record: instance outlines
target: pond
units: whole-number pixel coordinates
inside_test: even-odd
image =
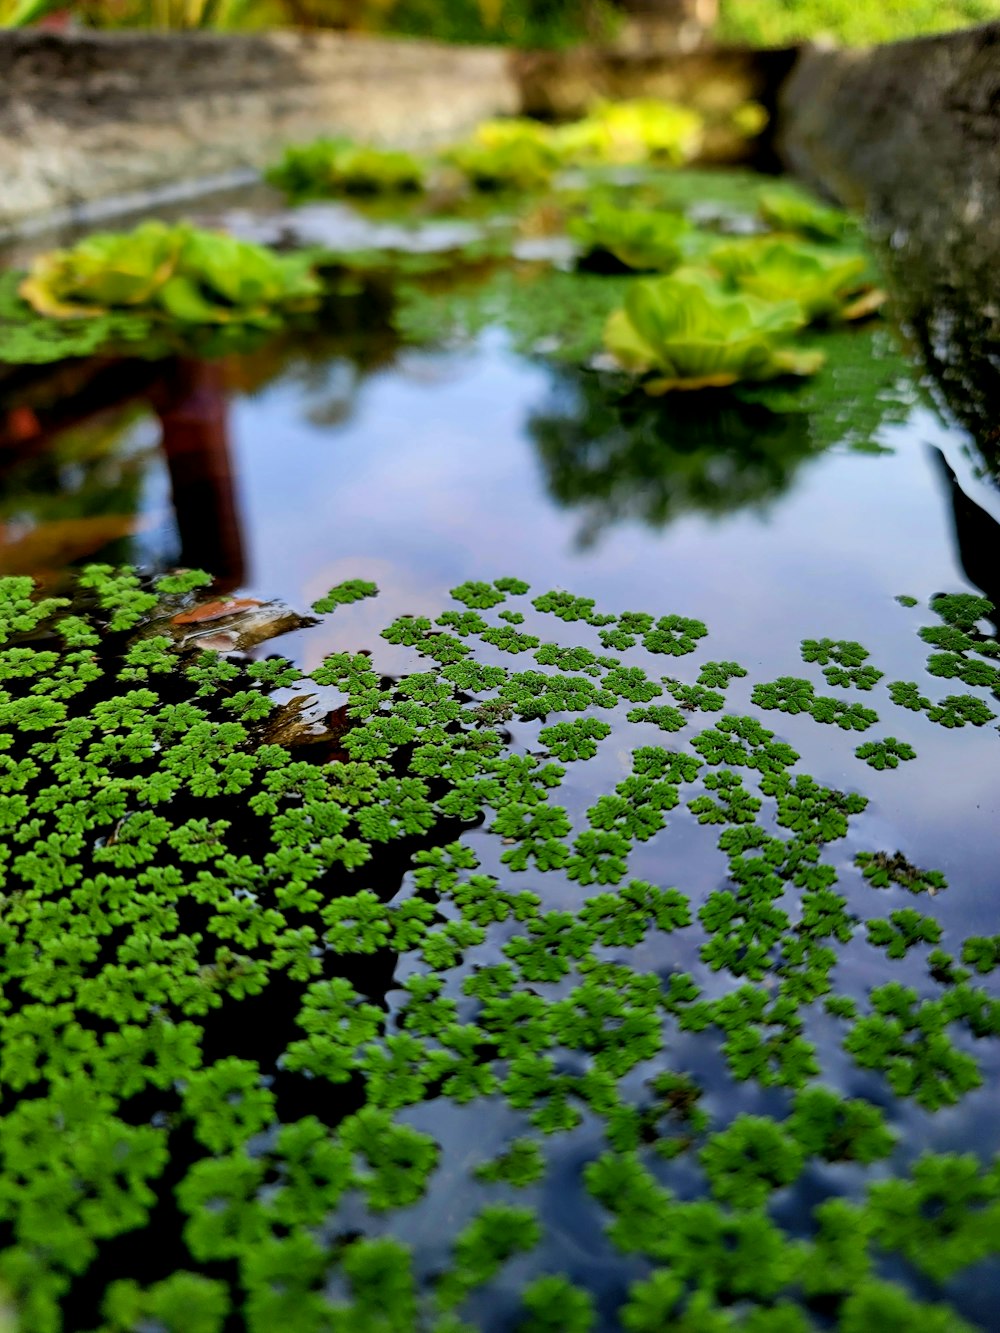
[[[1000,604],[1000,508],[965,434],[943,414],[888,317],[818,334],[829,361],[815,380],[792,389],[643,396],[624,392],[598,356],[577,354],[619,277],[569,274],[561,237],[540,221],[518,233],[512,260],[484,253],[445,273],[372,263],[331,301],[323,320],[219,357],[129,355],[12,372],[0,384],[0,575],[31,575],[56,592],[86,562],[208,569],[219,592],[307,607],[341,584],[370,580],[380,591],[249,652],[260,663],[279,653],[308,677],[322,715],[421,671],[452,680],[466,704],[491,689],[446,673],[466,652],[509,673],[538,671],[537,639],[591,650],[567,665],[577,681],[605,683],[604,697],[548,713],[521,706],[522,680],[482,724],[530,766],[564,756],[562,785],[484,802],[490,813],[445,822],[360,869],[336,868],[333,895],[373,890],[384,913],[427,898],[412,856],[460,839],[497,891],[536,899],[478,916],[455,889],[476,865],[442,870],[430,893],[444,922],[476,925],[454,960],[433,966],[423,934],[326,951],[321,977],[342,976],[382,1015],[342,1079],[286,1058],[311,973],[278,977],[207,1025],[206,1059],[256,1065],[271,1102],[241,1133],[205,1133],[182,1078],[118,1099],[122,1121],[171,1135],[172,1162],[128,1226],[97,1227],[93,1257],[78,1265],[49,1255],[8,1196],[8,1242],[47,1272],[67,1329],[181,1329],[174,1305],[106,1297],[116,1279],[154,1285],[189,1270],[208,1283],[184,1295],[205,1329],[574,1329],[947,1329],[996,1327],[997,1114],[999,1010],[986,963],[964,980],[955,969],[996,947],[995,867],[1000,785],[993,669],[997,623],[981,604],[934,600],[963,592]],[[425,255],[467,236],[510,239],[503,209],[407,229],[414,213],[315,202],[290,213],[253,191],[187,213],[257,239]],[[297,1149],[275,1126],[350,1122],[375,1106],[423,1137],[393,1145],[373,1122],[350,1142],[371,1169],[338,1192],[314,1143],[299,1217],[291,1201]],[[669,926],[667,901],[601,936],[621,873],[578,870],[588,841],[628,827],[627,875],[658,894],[677,888],[690,906]],[[672,196],[730,234],[750,226],[753,177],[680,171]],[[802,1146],[827,1114],[802,1099],[805,1085],[833,1090],[898,1136],[883,1152],[837,1103],[848,1147]],[[502,814],[513,799],[520,819],[549,802],[556,841],[576,837],[569,861],[507,855],[532,841]],[[238,1160],[255,1164],[241,1186],[249,1229],[236,1245],[195,1237],[184,1215],[229,1216]],[[497,969],[575,921],[592,935],[506,985]],[[704,758],[663,778],[675,794],[657,808],[635,746]],[[651,1019],[641,986],[692,977],[698,992]],[[561,741],[540,730],[599,717],[611,730]],[[888,737],[903,761],[879,771],[857,749]],[[800,1017],[749,1017],[800,985]],[[969,686],[980,707],[964,715],[933,703]],[[446,1052],[462,1052],[463,1091],[442,1084]],[[203,1092],[238,1106],[247,1089],[221,1079]],[[754,1032],[765,1054],[745,1069],[733,1051]],[[184,1169],[191,1160],[226,1163],[215,1184]],[[427,644],[455,633],[466,648],[427,657]],[[756,720],[738,744],[722,725],[730,716]],[[938,649],[960,653],[949,674],[927,668]],[[519,1029],[535,1066],[511,1072]],[[32,1080],[4,1093],[11,1106],[41,1094]],[[839,925],[812,929],[823,893]],[[610,825],[593,812],[626,783]],[[352,668],[325,669],[325,658],[365,651]],[[407,617],[444,618],[426,640]],[[23,1291],[17,1264],[0,1261],[0,1277]],[[745,1013],[727,1025],[720,1005],[728,995]],[[357,1248],[390,1236],[408,1251]],[[806,943],[831,959],[794,962]],[[593,601],[540,599],[550,589]]]

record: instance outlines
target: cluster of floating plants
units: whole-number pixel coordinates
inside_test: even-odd
[[[514,189],[527,198],[526,211],[507,228],[474,229],[466,241],[442,253],[327,252],[316,249],[285,253],[185,224],[146,223],[127,234],[93,234],[69,249],[40,254],[28,274],[0,277],[0,350],[8,363],[39,362],[139,347],[144,355],[166,355],[181,341],[203,356],[226,351],[294,318],[335,319],[324,301],[349,288],[352,278],[387,277],[400,304],[399,325],[413,334],[413,302],[441,300],[418,285],[425,278],[464,266],[471,274],[516,250],[517,230],[567,231],[583,274],[562,274],[546,259],[540,269],[555,282],[566,277],[557,301],[545,294],[537,346],[561,345],[564,325],[577,328],[561,354],[588,365],[605,345],[605,360],[647,391],[725,386],[815,373],[824,355],[795,343],[806,323],[842,321],[870,314],[883,299],[872,283],[869,258],[851,243],[852,220],[786,186],[756,191],[757,227],[777,227],[777,233],[727,238],[674,207],[620,205],[607,164],[673,165],[697,148],[699,117],[669,104],[641,101],[600,106],[582,121],[560,127],[516,119],[486,122],[470,142],[448,151],[435,163],[404,153],[333,138],[291,148],[267,176],[297,201],[312,196],[417,192],[445,172],[444,205],[462,209],[447,187],[447,172],[458,166],[476,188]],[[559,182],[545,212],[531,196],[566,165],[586,168]],[[625,288],[620,279],[635,272],[659,275]],[[513,283],[522,305],[531,300],[531,284]],[[430,321],[429,337],[441,333],[441,313]],[[438,209],[433,193],[417,210]],[[579,305],[588,305],[586,320],[575,319]],[[654,169],[647,180],[672,176]],[[605,282],[585,286],[598,273]]]
[[[207,357],[251,348],[292,324],[312,325],[325,318],[328,300],[357,291],[357,273],[385,266],[385,257],[368,254],[355,256],[347,283],[345,257],[313,249],[287,253],[217,231],[150,220],[125,233],[92,233],[70,248],[39,254],[27,272],[10,271],[0,274],[0,361],[9,364],[41,364],[97,354],[137,354],[153,359],[179,352]],[[422,256],[409,256],[414,272],[435,267]]]
[[[821,1328],[959,1333],[972,1328],[948,1302],[947,1283],[1000,1248],[1000,1168],[969,1153],[908,1152],[897,1125],[904,1102],[909,1129],[976,1092],[1000,1029],[1000,1003],[984,984],[1000,963],[998,938],[949,939],[939,922],[911,906],[947,889],[943,875],[866,843],[863,794],[869,745],[897,755],[904,741],[864,742],[847,791],[807,775],[789,739],[820,722],[870,734],[887,708],[905,724],[913,702],[944,726],[994,722],[996,644],[981,629],[990,604],[964,594],[933,599],[934,622],[919,631],[970,691],[934,705],[914,682],[886,682],[857,642],[817,637],[800,646],[807,676],[755,681],[738,661],[711,659],[709,627],[682,614],[600,612],[593,600],[556,589],[536,596],[515,577],[460,585],[441,615],[400,615],[382,635],[413,667],[389,678],[367,651],[330,653],[306,680],[287,658],[216,651],[222,626],[245,649],[268,630],[241,630],[251,602],[209,600],[207,576],[184,571],[148,582],[129,569],[89,566],[69,597],[40,596],[26,578],[0,579],[0,797],[3,957],[0,1280],[31,1333],[232,1333],[506,1329],[792,1333]],[[672,834],[707,840],[717,873],[696,888],[669,870]],[[589,1250],[560,1249],[549,1189],[587,1233]],[[332,615],[377,591],[359,579],[335,588],[312,609]],[[870,994],[841,962],[862,950],[881,974]],[[272,615],[274,629],[302,625],[295,615]],[[720,1085],[708,1096],[692,1062]]]
[[[793,375],[813,375],[825,361],[823,353],[789,345],[789,338],[807,325],[864,318],[878,309],[885,297],[872,281],[870,260],[864,253],[829,243],[824,245],[781,234],[738,238],[711,247],[704,232],[695,234],[681,215],[645,215],[598,207],[591,217],[570,225],[589,262],[608,253],[624,268],[660,270],[668,276],[638,280],[628,291],[623,308],[612,313],[604,333],[604,347],[622,370],[641,377],[642,388],[653,395],[676,389],[714,388]],[[812,234],[819,234],[831,210],[819,205],[800,205],[796,215],[802,224],[815,211],[821,220]]]
[[[802,308],[807,322],[860,318],[870,313],[884,297],[871,283],[868,258],[863,254],[794,242],[778,237],[766,237],[731,242],[712,250],[707,264],[735,289],[771,301],[796,301]]]
[[[823,352],[791,348],[787,338],[805,323],[802,308],[796,301],[771,302],[747,295],[729,295],[693,269],[667,278],[635,281],[626,295],[623,308],[610,316],[604,335],[606,349],[622,369],[641,377],[644,390],[653,395],[675,390],[727,387],[740,382],[770,380],[786,375],[813,375],[824,362]]]
[[[549,313],[538,321],[533,345],[555,349],[566,359],[592,363],[603,345],[609,362],[654,395],[675,389],[714,388],[815,373],[826,361],[822,351],[798,346],[798,335],[808,325],[835,326],[875,314],[886,297],[876,284],[871,258],[860,248],[853,220],[789,187],[758,191],[756,234],[722,237],[714,223],[698,223],[679,209],[617,200],[608,182],[597,177],[586,190],[568,189],[559,196],[580,279],[565,282],[557,271],[537,283],[539,310]],[[512,122],[511,128],[467,149],[470,159],[510,163],[511,183],[529,189],[533,172],[554,171],[557,157],[540,129]],[[413,287],[404,292],[400,324],[409,337],[442,330],[446,305],[431,311],[429,299]],[[530,285],[514,282],[491,308],[472,290],[456,299],[464,319],[471,323],[479,300],[487,317],[505,316],[510,294],[519,296],[512,317],[527,320]],[[563,311],[576,311],[582,301],[590,304],[585,325]],[[635,274],[659,274],[623,287],[620,279]],[[607,285],[582,283],[596,275],[605,276]],[[525,164],[525,179],[516,182],[517,163]]]
[[[686,256],[686,246],[695,234],[694,229],[682,213],[619,208],[598,198],[586,215],[570,220],[569,234],[579,247],[579,263],[581,268],[600,271],[611,266],[611,271],[624,271],[668,273],[683,263]]]
[[[70,248],[40,254],[20,285],[20,296],[42,315],[60,319],[85,319],[115,312],[160,317],[183,324],[273,324],[283,312],[308,309],[317,305],[322,289],[307,255],[280,255],[269,249],[225,234],[196,229],[184,223],[170,226],[156,220],[145,222],[129,233],[94,233]]]
[[[322,138],[307,144],[289,146],[281,159],[266,173],[268,181],[295,199],[326,197],[347,193],[393,193],[422,189],[441,168],[456,167],[475,189],[532,191],[546,188],[560,168],[583,165],[652,163],[677,165],[693,158],[701,145],[703,117],[694,110],[653,99],[600,104],[587,117],[563,126],[551,126],[522,117],[483,122],[469,141],[455,145],[439,156],[426,158],[342,139]]]
[[[410,153],[357,143],[348,139],[321,138],[307,144],[287,146],[282,158],[265,173],[265,179],[294,200],[340,194],[380,194],[418,191],[425,186],[426,170],[422,161]]]

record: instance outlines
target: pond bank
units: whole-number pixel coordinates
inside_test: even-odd
[[[165,189],[194,191],[250,178],[290,142],[309,139],[327,131],[415,148],[467,134],[481,119],[518,110],[520,101],[503,50],[321,34],[272,33],[248,36],[134,32],[61,35],[36,31],[0,32],[0,173],[5,185],[0,201],[0,237],[53,222],[53,213],[78,219],[142,206]]]
[[[0,171],[6,187],[0,196],[0,238],[66,220],[84,221],[160,201],[166,190],[173,197],[248,179],[290,142],[332,132],[415,148],[462,138],[482,119],[510,113],[579,114],[598,97],[654,96],[690,102],[720,122],[748,98],[768,102],[791,68],[795,53],[705,49],[687,54],[638,56],[596,52],[548,54],[323,33],[220,36],[210,34],[86,33],[63,35],[28,30],[0,32]],[[731,131],[708,136],[708,157],[729,162],[746,150],[743,141]]]
[[[1000,22],[965,31],[860,51],[804,50],[781,94],[780,135],[784,157],[792,169],[865,216],[872,234],[882,239],[902,312],[957,417],[972,431],[994,471],[1000,455],[1000,372],[996,352],[1000,337]]]

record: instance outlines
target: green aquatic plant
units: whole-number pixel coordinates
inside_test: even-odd
[[[280,159],[265,171],[265,179],[272,185],[286,193],[293,201],[346,194],[388,194],[420,191],[425,184],[426,168],[420,159],[407,152],[358,143],[346,138],[320,138],[309,143],[288,146]]]
[[[884,674],[866,663],[869,653],[862,645],[854,641],[836,641],[825,638],[820,640],[803,640],[801,647],[803,661],[820,664],[828,684],[847,688],[852,687],[867,691],[872,689]]]
[[[916,759],[916,752],[912,746],[893,737],[887,737],[881,740],[865,742],[856,749],[855,754],[872,768],[880,771],[897,768],[900,762]]]
[[[793,1182],[802,1170],[803,1152],[797,1141],[789,1137],[769,1118],[746,1115],[738,1118],[725,1130],[718,1132],[698,1155],[708,1178],[711,1191],[716,1198],[737,1208],[754,1208],[766,1202],[773,1191]]]
[[[925,709],[929,720],[949,729],[961,728],[968,724],[978,727],[984,726],[995,719],[997,715],[982,700],[970,695],[949,695]]]
[[[782,339],[802,326],[802,316],[796,303],[773,305],[748,296],[729,296],[687,271],[667,278],[638,280],[626,294],[623,309],[612,314],[605,329],[605,346],[622,370],[642,377],[643,388],[649,393],[731,386],[740,382],[767,380],[786,375],[813,375],[823,362],[823,353],[795,350],[783,344]]]
[[[348,605],[358,601],[376,596],[379,590],[374,583],[363,580],[354,579],[345,581],[335,586],[322,598],[313,603],[313,610],[320,614],[330,613],[339,605]]]
[[[552,1275],[538,1278],[525,1289],[523,1302],[528,1312],[528,1318],[518,1323],[519,1333],[588,1333],[595,1328],[596,1315],[593,1298],[562,1275]]]
[[[863,924],[851,906],[862,885],[830,843],[864,841],[865,797],[819,784],[755,710],[799,693],[806,729],[817,698],[806,682],[764,682],[764,699],[738,714],[724,695],[749,673],[735,661],[694,659],[691,685],[661,676],[663,655],[692,659],[711,642],[707,626],[689,616],[630,610],[614,616],[589,597],[507,578],[467,580],[438,615],[399,615],[383,633],[409,660],[404,675],[384,676],[375,651],[331,651],[306,677],[284,656],[198,651],[177,631],[220,608],[202,575],[89,566],[63,596],[40,596],[27,579],[0,579],[0,874],[4,876],[0,1087],[10,1104],[0,1124],[0,1276],[25,1327],[196,1330],[298,1328],[436,1330],[469,1328],[495,1299],[527,1328],[585,1329],[608,1317],[627,1328],[807,1329],[816,1309],[860,1330],[872,1309],[930,1329],[947,1314],[880,1280],[886,1254],[899,1254],[936,1279],[995,1249],[996,1167],[947,1158],[899,1162],[882,1084],[915,1104],[907,1133],[984,1082],[988,1063],[972,1045],[1000,1037],[1000,1003],[942,950],[943,924],[906,908]],[[554,1183],[596,1225],[590,1243],[604,1265],[647,1264],[607,1316],[585,1275],[552,1272],[549,1218],[533,1202]],[[711,839],[709,879],[669,883],[671,837]],[[909,889],[944,887],[942,877],[881,853],[858,853],[859,868]],[[850,1098],[826,1083],[840,1068],[823,1035],[838,1025],[864,1091]],[[345,619],[376,587],[356,578],[333,587],[313,609]],[[856,642],[812,639],[805,650],[821,666],[865,665]],[[967,938],[961,959],[985,979],[997,965],[996,940]],[[920,965],[923,991],[885,980],[885,968]],[[766,1207],[809,1198],[793,1232]],[[880,969],[878,986],[851,979],[859,949]],[[690,1059],[719,1065],[708,1097]],[[601,650],[621,634],[627,661]]]
[[[1000,1250],[1000,1163],[985,1172],[974,1154],[927,1154],[915,1161],[910,1179],[895,1179],[873,1183],[869,1188],[867,1210],[870,1233],[879,1246],[900,1253],[921,1271],[942,1282],[964,1267]]]
[[[514,1142],[506,1152],[492,1162],[485,1163],[476,1169],[476,1176],[483,1181],[504,1182],[519,1187],[526,1187],[536,1182],[544,1173],[545,1167],[544,1156],[537,1142],[530,1139],[522,1139]]]
[[[830,1161],[857,1161],[866,1164],[889,1157],[898,1138],[887,1126],[878,1108],[861,1099],[844,1100],[828,1089],[815,1086],[801,1090],[794,1098],[792,1113],[787,1122],[788,1129],[808,1155]]]
[[[862,869],[864,876],[874,888],[886,888],[894,883],[915,894],[925,892],[933,894],[947,887],[947,881],[940,872],[923,870],[909,862],[901,851],[891,855],[885,852],[857,853],[856,864]]]
[[[869,1280],[860,1284],[844,1303],[838,1333],[866,1333],[875,1328],[905,1328],[911,1333],[974,1333],[973,1325],[958,1317],[954,1310],[939,1304],[918,1304],[898,1287],[885,1282]]]
[[[758,200],[759,214],[767,224],[776,230],[798,233],[818,242],[840,242],[851,235],[856,225],[849,214],[838,209],[823,205],[801,190],[786,186],[759,191]]]
[[[150,220],[128,233],[94,233],[68,249],[39,254],[20,286],[20,295],[43,316],[63,320],[103,317],[113,312],[128,312],[190,325],[234,324],[272,324],[285,312],[306,309],[316,304],[322,289],[306,256],[275,254],[266,248],[222,234],[202,231],[183,223],[172,226]]]
[[[709,252],[706,262],[734,288],[770,301],[796,301],[802,306],[807,322],[856,318],[873,310],[873,289],[868,277],[869,260],[863,255],[766,236],[728,242]]]
[[[765,709],[774,709],[794,715],[807,712],[819,723],[836,725],[845,730],[865,731],[879,720],[875,711],[856,703],[851,704],[833,697],[816,695],[813,684],[804,678],[792,677],[781,677],[774,681],[754,685],[751,696],[752,702]]]
[[[607,267],[609,262],[627,270],[668,273],[680,265],[684,259],[683,239],[691,232],[691,225],[682,214],[622,209],[599,199],[585,216],[571,219],[568,228],[569,234],[579,247],[581,263],[587,267]]]
[[[990,973],[1000,967],[1000,936],[992,937],[971,937],[963,943],[961,956],[963,962],[982,974]]]
[[[649,98],[602,103],[592,109],[585,118],[560,127],[554,132],[552,140],[563,159],[574,163],[590,161],[620,164],[652,162],[678,165],[695,157],[700,149],[704,130],[704,119],[697,110],[657,99]]]
[[[936,921],[910,909],[902,909],[892,913],[888,921],[879,920],[869,921],[867,927],[869,942],[877,947],[886,948],[889,958],[902,958],[916,945],[925,943],[936,944],[941,940],[941,928]]]
[[[857,1019],[844,1041],[844,1048],[860,1067],[882,1072],[895,1095],[903,1099],[911,1097],[930,1113],[957,1104],[966,1093],[982,1085],[982,1074],[975,1058],[954,1046],[947,1031],[958,1017],[949,1000],[919,1000],[916,991],[891,982],[872,990],[870,997],[873,1013]]]
[[[117,1282],[109,1288],[104,1307],[107,1333],[130,1333],[145,1323],[161,1327],[168,1333],[221,1333],[230,1310],[230,1296],[224,1284],[198,1274],[180,1272],[143,1290],[137,1283],[128,1280]]]
[[[28,275],[21,284],[20,293],[39,313],[62,318],[104,314],[113,309],[142,310],[151,306],[167,281],[173,277],[178,264],[182,240],[180,232],[157,221],[140,225],[132,234],[97,233],[85,238],[71,250],[46,252],[36,258]]]
[[[467,179],[476,189],[486,191],[512,190],[525,192],[545,189],[551,182],[559,166],[559,158],[553,148],[544,142],[522,136],[488,144],[475,141],[455,146],[447,155],[447,160],[461,171]]]
[[[994,608],[992,603],[986,598],[975,594],[961,593],[957,594],[939,594],[932,598],[930,604],[931,608],[946,624],[966,633],[975,631],[980,622],[989,618]]]
[[[719,689],[726,689],[732,679],[746,677],[748,673],[746,669],[736,662],[728,661],[717,662],[709,661],[701,665],[697,683],[702,686]]]

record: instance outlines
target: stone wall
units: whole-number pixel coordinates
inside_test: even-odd
[[[746,154],[746,142],[733,133],[728,119],[735,108],[751,98],[772,105],[778,87],[793,63],[795,51],[760,52],[707,48],[694,52],[601,52],[519,54],[501,50],[326,33],[219,36],[208,34],[84,33],[65,35],[29,30],[0,33],[0,236],[58,220],[92,218],[155,199],[158,193],[246,179],[289,142],[337,132],[407,146],[430,145],[463,136],[482,118],[515,111],[554,117],[583,114],[598,98],[652,96],[689,103],[704,111],[710,122],[706,159],[729,162]]]
[[[235,36],[141,33],[60,35],[30,30],[0,32],[0,236],[53,212],[85,214],[89,203],[143,196],[162,187],[233,176],[262,166],[289,142],[337,132],[416,147],[464,135],[482,118],[519,109],[519,95],[506,54],[498,49],[461,48],[330,34]]]
[[[808,50],[801,55],[781,94],[781,148],[790,167],[840,201],[863,212],[883,246],[898,305],[954,412],[971,428],[991,461],[1000,461],[1000,22],[975,29],[864,50]]]

